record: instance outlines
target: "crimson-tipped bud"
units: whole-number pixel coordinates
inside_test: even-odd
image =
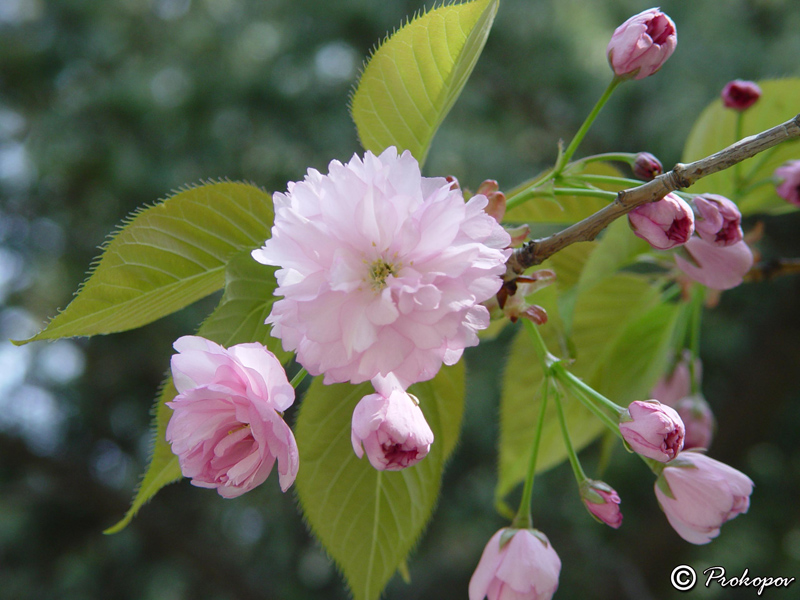
[[[800,160],[794,160],[786,163],[775,170],[774,175],[781,183],[776,188],[776,193],[792,204],[800,206]]]
[[[685,434],[685,427],[678,413],[673,409],[655,400],[632,402],[620,418],[619,429],[624,439],[634,451],[646,457],[662,462],[667,462],[675,458],[683,447]]]
[[[498,223],[501,222],[506,210],[506,198],[504,194],[499,191],[499,185],[497,181],[493,180],[486,180],[481,183],[476,192],[476,195],[482,195],[486,196],[489,202],[485,210],[488,214],[494,218]]]
[[[616,76],[627,78],[642,79],[656,73],[676,49],[677,35],[674,22],[657,8],[644,11],[630,18],[616,29],[607,47],[607,55],[609,63]]]
[[[680,416],[685,426],[684,450],[693,449],[706,449],[710,447],[716,426],[715,418],[709,404],[701,394],[683,397],[673,406]]]
[[[655,485],[655,493],[661,507],[675,531],[685,540],[694,544],[706,544],[719,535],[721,525],[748,510],[753,486],[752,480],[738,470],[694,450],[683,453],[664,468]]]
[[[737,206],[729,199],[716,194],[704,194],[695,197],[693,201],[701,219],[695,219],[695,228],[699,236],[707,242],[716,246],[730,246],[743,240],[743,232],[741,226],[741,220],[742,216]]]
[[[580,490],[583,503],[589,511],[597,520],[606,524],[615,529],[621,527],[623,516],[619,507],[621,500],[617,492],[607,484],[601,481],[591,480],[587,479],[583,483]]]
[[[502,600],[506,599],[525,600],[550,600],[558,588],[561,565],[560,559],[545,535],[537,530],[508,528],[497,531],[488,542],[469,584],[469,600]]]
[[[652,154],[647,152],[641,152],[636,155],[632,168],[634,175],[639,179],[645,181],[651,181],[657,176],[663,174],[663,166],[659,159]]]
[[[694,215],[690,206],[677,195],[670,193],[660,200],[639,206],[628,214],[629,223],[635,234],[649,243],[654,249],[666,250],[686,243],[691,237],[694,230]]]
[[[725,107],[740,111],[744,111],[753,105],[760,97],[762,92],[759,86],[752,81],[734,80],[726,84],[721,93],[721,97]]]
[[[689,259],[676,254],[675,258],[678,268],[691,279],[712,289],[725,290],[735,287],[742,283],[744,275],[749,271],[753,264],[754,260],[753,254],[746,242],[742,241],[729,246],[717,246],[697,237],[693,237],[683,246]]]

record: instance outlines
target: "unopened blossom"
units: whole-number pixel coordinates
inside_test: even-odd
[[[287,193],[274,193],[275,219],[271,238],[251,255],[261,263],[278,266],[276,301],[267,322],[286,350],[297,352],[297,360],[313,375],[324,374],[325,383],[349,382],[358,383],[393,373],[405,386],[434,377],[443,363],[449,365],[459,361],[465,347],[478,344],[477,332],[490,324],[488,310],[480,304],[499,291],[511,237],[485,210],[489,200],[478,194],[465,203],[461,191],[445,179],[421,177],[418,163],[408,151],[399,156],[393,146],[377,157],[369,151],[362,159],[355,155],[346,165],[332,160],[327,176],[310,168],[304,181],[289,184]]]
[[[730,246],[743,240],[743,234],[741,223],[742,216],[737,206],[730,200],[723,196],[709,193],[696,196],[693,201],[700,217],[695,219],[695,229],[700,238],[716,246]]]
[[[504,217],[506,209],[506,198],[504,193],[500,191],[498,182],[494,180],[486,180],[481,183],[476,192],[476,194],[487,196],[488,204],[485,210],[491,216],[499,223]]]
[[[777,194],[792,204],[800,206],[800,160],[793,160],[786,163],[775,170],[774,175],[780,182],[776,189]]]
[[[624,439],[633,450],[643,456],[662,462],[667,462],[675,458],[683,447],[685,432],[684,424],[675,410],[655,400],[632,402],[620,418],[619,429]]]
[[[584,504],[589,511],[597,520],[606,524],[616,529],[622,525],[623,516],[619,507],[621,500],[617,492],[607,484],[601,481],[590,480],[586,480],[581,487],[581,498]]]
[[[718,246],[710,243],[698,237],[692,237],[683,247],[687,254],[687,259],[676,253],[675,260],[678,268],[691,279],[713,289],[724,290],[735,287],[742,283],[745,274],[750,270],[754,261],[753,254],[746,242],[741,241],[729,246]]]
[[[760,97],[762,92],[759,86],[755,82],[742,80],[734,80],[727,83],[720,94],[725,107],[740,111],[744,111],[757,102]]]
[[[202,337],[184,335],[173,344],[177,353],[171,359],[172,376],[178,395],[166,405],[174,410],[166,429],[166,438],[178,459],[183,475],[191,479],[194,486],[216,489],[225,498],[236,497],[265,482],[277,459],[281,490],[285,491],[294,481],[299,467],[299,454],[293,433],[279,413],[284,411],[294,402],[294,392],[278,359],[260,343],[250,343],[235,345],[227,349]]]
[[[558,588],[561,565],[560,559],[545,535],[538,530],[518,529],[500,529],[494,534],[487,544],[469,584],[469,600],[550,600]]]
[[[653,388],[650,394],[651,397],[665,404],[674,408],[677,402],[684,397],[691,394],[691,355],[689,351],[685,351],[670,373],[664,375],[656,384]],[[698,358],[695,362],[695,376],[700,382],[702,367],[701,361]]]
[[[659,159],[652,154],[647,152],[639,152],[636,156],[632,166],[633,174],[639,179],[646,181],[651,181],[657,176],[663,174],[663,166]]]
[[[676,402],[673,406],[683,421],[685,429],[684,450],[695,449],[706,449],[710,447],[716,426],[716,421],[713,413],[706,399],[700,394],[686,395]]]
[[[419,406],[416,398],[405,391],[393,375],[384,378],[379,376],[372,380],[376,388],[376,393],[366,396],[357,404],[352,417],[351,440],[356,455],[360,458],[366,453],[371,465],[378,470],[399,470],[415,465],[427,455],[434,440],[434,436]]]
[[[654,249],[666,250],[686,243],[691,237],[694,230],[694,215],[690,206],[677,195],[670,193],[662,199],[639,206],[627,214],[629,223],[635,234],[649,243]]]
[[[752,480],[738,470],[696,451],[687,451],[666,465],[655,484],[655,494],[671,525],[682,538],[693,544],[706,544],[719,535],[722,524],[748,511],[753,485]]]
[[[656,73],[676,49],[677,35],[674,22],[665,14],[656,8],[651,8],[631,17],[616,29],[607,47],[607,55],[609,63],[616,76],[637,79],[642,79]]]

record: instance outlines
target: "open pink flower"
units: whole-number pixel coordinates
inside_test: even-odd
[[[598,520],[616,529],[620,527],[623,520],[623,516],[619,507],[621,500],[617,492],[607,484],[605,482],[587,479],[581,487],[581,497],[584,504],[591,514]]]
[[[786,163],[775,170],[774,175],[781,182],[776,189],[777,194],[789,202],[800,207],[800,160],[793,160]]]
[[[694,215],[691,208],[685,201],[675,194],[667,194],[664,198],[637,207],[628,214],[629,223],[635,234],[649,243],[654,249],[665,250],[678,246],[687,242],[691,237],[694,230]]]
[[[676,49],[677,35],[674,22],[657,8],[651,8],[631,17],[616,29],[607,47],[608,61],[617,77],[631,77],[635,79],[642,79],[656,73]]]
[[[619,428],[623,437],[633,450],[643,456],[662,462],[667,462],[673,459],[683,447],[685,432],[684,424],[675,410],[655,400],[645,401],[636,401],[631,403],[620,419]]]
[[[742,283],[744,276],[752,267],[754,260],[753,254],[746,242],[741,241],[729,246],[721,247],[710,243],[698,237],[693,237],[683,246],[691,259],[691,262],[679,254],[675,254],[675,260],[679,269],[691,279],[713,289],[724,290],[735,287]]]
[[[214,488],[225,498],[236,497],[265,482],[277,459],[281,489],[285,491],[294,482],[299,466],[298,449],[292,432],[279,413],[286,410],[294,402],[294,392],[278,359],[260,343],[238,344],[227,349],[202,337],[184,335],[173,344],[178,353],[172,357],[171,364],[174,385],[179,393],[168,405],[173,411],[166,430],[166,438],[178,458],[182,473],[198,487]]]
[[[415,465],[427,455],[434,440],[434,436],[419,406],[416,398],[405,391],[392,374],[385,378],[379,376],[373,379],[377,393],[366,396],[357,404],[352,417],[351,440],[356,455],[361,458],[365,451],[372,466],[378,470],[399,470]]]
[[[741,220],[742,216],[737,206],[729,199],[716,194],[704,194],[694,197],[693,202],[701,218],[695,220],[695,228],[699,236],[707,242],[716,246],[730,246],[743,240],[743,234],[741,226]]]
[[[494,534],[487,544],[469,584],[469,600],[550,600],[557,590],[561,566],[560,559],[545,535],[541,531],[524,529],[501,529]]]
[[[661,507],[675,531],[686,541],[696,544],[706,544],[719,535],[721,525],[748,510],[753,484],[749,477],[737,470],[696,451],[687,451],[666,465],[655,484],[655,493]]]
[[[276,294],[284,297],[276,302],[267,321],[273,325],[272,334],[281,339],[286,350],[296,351],[298,361],[313,375],[324,374],[325,383],[368,381],[378,375],[395,374],[404,386],[434,377],[442,365],[456,363],[466,347],[478,344],[476,332],[489,326],[488,310],[481,303],[499,291],[511,237],[485,210],[488,199],[478,194],[465,203],[461,191],[443,178],[421,178],[418,163],[408,151],[399,156],[393,146],[377,157],[368,151],[363,160],[355,155],[348,164],[331,161],[328,176],[311,169],[303,182],[290,183],[286,194],[276,193],[273,198],[276,210],[272,238],[251,254],[258,262],[278,266]]]

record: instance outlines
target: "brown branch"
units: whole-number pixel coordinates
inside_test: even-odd
[[[744,277],[745,281],[752,282],[770,281],[778,277],[787,275],[800,274],[800,259],[795,258],[793,259],[777,259],[761,262],[752,267],[750,271]]]
[[[513,280],[528,268],[540,264],[555,253],[576,242],[592,240],[613,221],[645,203],[655,201],[676,190],[688,187],[704,177],[727,169],[736,164],[785,141],[800,137],[800,113],[791,120],[758,134],[745,138],[714,154],[689,164],[677,164],[673,169],[638,187],[620,191],[614,201],[594,214],[548,237],[528,241],[511,255],[507,262],[506,281]]]

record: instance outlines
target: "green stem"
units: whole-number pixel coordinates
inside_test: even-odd
[[[508,211],[520,204],[536,197],[569,196],[575,196],[601,198],[611,201],[615,200],[617,196],[617,192],[612,192],[587,188],[564,188],[548,189],[534,188],[521,193],[507,200],[506,205],[506,210]]]
[[[628,187],[630,186],[637,187],[643,184],[644,182],[635,179],[602,175],[586,174],[580,174],[582,175],[575,176],[575,178],[588,183],[592,183],[616,185],[623,187]]]
[[[743,183],[741,171],[741,163],[734,164],[734,195],[738,198],[741,194]],[[743,123],[743,111],[737,111],[735,130],[735,138],[734,143],[742,139]]]
[[[774,154],[779,148],[781,146],[775,146],[761,153],[753,166],[745,176],[745,180],[748,181],[752,179],[758,171],[762,169],[772,158]]]
[[[633,165],[636,159],[637,153],[602,153],[600,154],[587,156],[577,160],[572,163],[573,167],[574,167],[595,162],[608,162],[613,161],[624,162]],[[638,184],[642,183],[640,180]]]
[[[624,81],[622,78],[615,76],[610,83],[585,120],[565,151],[562,153],[554,170],[554,176],[560,174],[569,162],[602,108],[607,102],[611,95],[618,85]]]
[[[516,515],[512,522],[511,528],[525,529],[529,529],[533,527],[531,507],[532,494],[538,456],[538,452],[543,430],[546,409],[549,396],[550,381],[550,377],[546,377],[543,386],[544,392],[536,430],[532,446],[528,470],[523,489],[521,501]]]
[[[700,340],[702,313],[705,295],[705,291],[703,287],[699,285],[695,285],[692,291],[692,310],[690,336],[690,347],[691,359],[689,364],[691,384],[691,393],[694,395],[700,393],[700,385],[698,369],[697,365],[700,352]]]
[[[556,385],[555,388],[555,402],[563,438],[568,457],[574,474],[579,487],[587,478],[578,458],[571,440],[567,425],[563,407],[562,397]]]
[[[574,396],[591,412],[619,437],[622,438],[619,428],[619,417],[614,418],[602,409],[597,403],[598,397],[604,401],[610,403],[610,401],[582,382],[576,377],[570,373],[560,363],[553,366],[553,373],[557,380],[567,387]],[[618,416],[623,409],[613,404]],[[586,392],[590,391],[593,395]]]
[[[301,369],[292,379],[290,383],[291,386],[296,389],[305,378],[308,374],[305,368],[301,368]]]

